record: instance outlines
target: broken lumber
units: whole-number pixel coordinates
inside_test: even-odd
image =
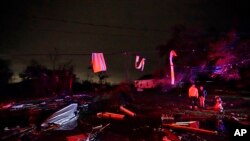
[[[184,130],[196,132],[204,133],[216,135],[219,133],[216,131],[209,130],[197,128],[191,127],[183,126],[172,124],[161,124],[164,126],[170,127],[171,128]]]

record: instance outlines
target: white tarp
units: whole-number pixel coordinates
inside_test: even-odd
[[[49,117],[46,121],[41,124],[42,127],[45,128],[46,128],[53,124],[58,126],[59,127],[55,129],[58,130],[70,130],[74,129],[77,125],[78,113],[77,109],[78,105],[77,103],[73,103],[56,112]]]

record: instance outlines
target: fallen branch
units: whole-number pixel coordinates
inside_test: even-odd
[[[125,116],[125,115],[113,113],[107,112],[99,112],[101,113],[97,113],[97,117],[100,118],[107,118],[119,120],[123,120]]]
[[[135,113],[129,110],[123,106],[120,106],[120,110],[128,115],[132,117],[135,117],[137,115]]]
[[[178,125],[170,124],[163,124],[161,125],[176,129],[181,129],[191,131],[203,133],[212,134],[216,135],[219,133],[216,131],[214,131],[203,129],[191,127],[182,126]]]

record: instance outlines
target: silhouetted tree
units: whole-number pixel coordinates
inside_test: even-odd
[[[20,78],[22,78],[22,80],[28,80],[37,79],[47,71],[48,69],[44,66],[39,63],[35,60],[31,60],[29,65],[27,66],[25,70],[22,71],[19,75]]]
[[[31,60],[30,64],[28,65],[24,71],[19,74],[22,79],[26,82],[28,82],[29,86],[34,89],[36,93],[41,93],[41,95],[48,94],[72,94],[72,88],[75,81],[75,76],[76,76],[73,72],[74,68],[72,64],[71,66],[71,61],[64,63],[60,65],[59,66],[57,70],[51,70],[42,65],[35,60]]]
[[[98,72],[97,75],[99,79],[99,83],[102,84],[104,84],[108,81],[106,81],[108,77],[109,79],[109,75],[105,72]]]
[[[62,63],[58,65],[58,69],[54,70],[54,68],[53,67],[52,73],[53,74],[49,76],[51,86],[49,87],[52,94],[72,94],[73,83],[74,84],[76,80],[76,75],[74,73],[74,67],[71,60],[68,61],[63,63]]]
[[[26,91],[26,95],[29,96],[44,96],[49,94],[49,90],[51,86],[49,82],[50,77],[49,74],[49,70],[44,66],[35,60],[31,60],[29,65],[20,73],[19,72],[19,77],[22,78],[23,90]]]
[[[10,62],[8,60],[0,59],[0,87],[2,87],[7,84],[8,84],[13,74],[12,70],[10,68]]]
[[[167,73],[168,73],[170,69],[169,60],[169,54],[171,50],[175,50],[178,56],[174,58],[175,71],[178,72],[182,72],[183,75],[181,77],[187,77],[183,76],[184,75],[191,75],[188,73],[192,72],[192,68],[204,64],[207,57],[207,55],[206,55],[209,39],[206,33],[202,30],[198,28],[186,28],[185,26],[181,25],[177,25],[172,28],[172,34],[169,40],[164,44],[162,44],[156,47],[158,51],[160,58],[164,59],[165,63],[164,68],[166,69],[161,69]],[[183,70],[187,71],[185,72],[187,73],[183,73]],[[157,73],[161,74],[160,72]]]
[[[164,44],[159,45],[157,48],[160,57],[164,58],[166,60],[166,64],[167,68],[169,65],[168,59],[170,50],[175,50],[178,56],[175,59],[175,69],[178,73],[178,70],[183,69],[189,70],[190,76],[196,75],[201,73],[205,73],[212,78],[219,77],[226,80],[240,79],[239,68],[243,66],[248,62],[249,62],[250,52],[247,48],[249,47],[250,41],[244,40],[240,40],[236,30],[230,30],[224,34],[215,30],[200,30],[196,28],[187,28],[184,26],[180,25],[174,27],[172,35],[168,41]]]
[[[236,55],[236,53],[235,51],[237,47],[237,45],[240,41],[238,40],[239,38],[236,32],[237,31],[230,31],[224,36],[218,40],[209,44],[209,49],[210,47],[208,54],[208,63],[210,63],[208,67],[209,67],[212,65],[214,69],[213,70],[211,74],[211,77],[217,77],[217,76],[221,77],[225,79],[239,79],[240,77],[238,73],[238,68],[232,65],[234,64],[234,63],[239,61],[240,57]]]
[[[158,50],[160,58],[161,57],[165,57],[164,60],[166,60],[166,64],[169,64],[169,59],[168,61],[169,54],[171,50],[175,50],[178,56],[178,57],[175,58],[175,64],[181,66],[195,66],[200,64],[203,63],[204,59],[206,59],[206,56],[204,56],[208,47],[208,42],[210,42],[208,37],[206,34],[206,32],[198,28],[186,28],[186,27],[182,25],[178,25],[172,28],[172,35],[168,41],[164,44],[159,45],[156,49]]]
[[[94,72],[93,74],[93,69],[92,65],[89,65],[87,69],[87,74],[86,78],[87,76],[87,81],[92,82],[93,82]]]

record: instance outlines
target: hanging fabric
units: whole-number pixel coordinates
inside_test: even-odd
[[[171,74],[171,83],[173,86],[175,82],[174,69],[174,65],[172,59],[172,58],[177,56],[176,52],[173,50],[171,50],[169,58],[170,62]]]
[[[92,53],[92,65],[94,73],[98,72],[105,71],[107,70],[106,65],[104,58],[103,53]]]
[[[135,68],[140,70],[143,71],[146,58],[145,60],[145,58],[141,58],[141,59],[140,61],[140,56],[137,55],[136,57],[135,64]]]

